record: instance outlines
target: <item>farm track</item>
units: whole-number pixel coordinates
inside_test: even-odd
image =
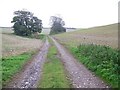
[[[38,54],[29,65],[29,67],[28,65],[22,73],[21,71],[19,75],[15,77],[15,80],[14,80],[8,84],[5,88],[37,88],[37,84],[40,79],[42,71],[42,68],[45,61],[49,46],[49,43],[47,39],[46,38],[46,42],[45,43]]]
[[[61,59],[65,67],[65,68],[69,74],[69,79],[71,82],[74,88],[109,88],[109,86],[103,82],[100,78],[97,77],[91,72],[87,69],[86,68],[84,65],[78,62],[77,61],[65,48],[61,45],[52,37],[50,37],[53,41],[55,44],[55,45],[57,48],[61,56]]]
[[[53,41],[59,52],[60,56],[60,58],[68,74],[69,78],[70,81],[74,89],[75,88],[109,88],[109,86],[102,81],[102,80],[97,77],[91,72],[87,69],[86,68],[84,65],[78,62],[77,61],[65,48],[61,45],[52,37],[50,37]],[[40,80],[42,72],[42,68],[45,61],[49,46],[49,43],[47,39],[44,45],[41,49],[41,50],[38,54],[29,65],[25,68],[23,72],[20,72],[20,74],[14,78],[16,79],[12,81],[4,88],[37,88],[38,81]]]

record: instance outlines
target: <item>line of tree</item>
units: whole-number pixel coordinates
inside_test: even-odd
[[[14,23],[13,28],[14,28],[14,32],[16,35],[25,36],[30,36],[30,35],[38,32],[41,33],[42,29],[42,20],[39,19],[35,16],[33,16],[33,13],[28,11],[23,10],[19,10],[14,12],[15,16],[14,16],[12,21],[10,22],[13,23]]]
[[[41,33],[42,29],[42,20],[37,18],[37,17],[32,14],[34,13],[24,10],[17,10],[19,11],[15,11],[14,13],[15,17],[14,15],[12,22],[11,20],[11,23],[14,23],[13,28],[14,32],[16,35],[25,36],[29,36],[35,33]],[[62,27],[66,24],[65,23],[62,19],[61,17],[57,16],[52,16],[50,17],[50,21],[51,29],[50,34],[56,34],[64,32],[66,32],[66,28]]]

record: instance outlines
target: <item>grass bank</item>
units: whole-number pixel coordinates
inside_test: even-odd
[[[5,86],[12,78],[15,74],[21,70],[23,66],[27,63],[28,59],[29,61],[31,57],[32,59],[32,56],[37,52],[33,52],[29,53],[31,52],[27,53],[27,52],[19,55],[7,57],[2,58],[2,70],[3,68],[2,73],[2,85]]]
[[[48,52],[47,59],[45,63],[43,68],[43,72],[42,79],[40,81],[40,85],[39,83],[38,87],[43,88],[70,88],[69,82],[66,78],[66,77],[63,65],[62,64],[57,55],[58,55],[57,48],[54,46],[52,41],[50,40],[49,40],[51,45]]]
[[[77,59],[81,62],[89,69],[94,72],[95,72],[95,74],[102,78],[105,81],[114,88],[117,87],[118,87],[118,82],[120,82],[120,75],[118,73],[119,69],[120,71],[120,66],[118,64],[119,60],[118,62],[119,58],[118,60],[118,52],[120,52],[119,50],[115,49],[113,49],[107,46],[103,46],[90,44],[91,45],[87,44],[89,45],[80,45],[77,47],[69,47],[70,50]]]

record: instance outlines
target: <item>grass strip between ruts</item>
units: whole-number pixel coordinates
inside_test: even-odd
[[[43,88],[70,88],[70,86],[69,82],[66,77],[65,73],[64,68],[60,60],[57,56],[58,52],[57,53],[57,48],[54,46],[52,41],[51,40],[50,38],[49,41],[51,45],[48,52],[47,59],[45,63],[43,68],[43,72],[42,79],[40,81],[40,85],[39,83],[38,87]]]

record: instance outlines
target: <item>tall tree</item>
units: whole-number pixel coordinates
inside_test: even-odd
[[[14,12],[15,16],[14,16],[12,21],[10,22],[15,24],[13,25],[14,31],[14,33],[21,36],[28,36],[34,33],[39,32],[39,34],[42,30],[42,20],[41,20],[36,17],[32,15],[34,14],[28,11],[23,10],[19,10]]]
[[[66,32],[66,30],[63,26],[65,25],[65,22],[62,20],[63,19],[58,16],[51,16],[50,19],[50,23],[52,27],[51,28],[50,34],[56,34],[64,32]]]

